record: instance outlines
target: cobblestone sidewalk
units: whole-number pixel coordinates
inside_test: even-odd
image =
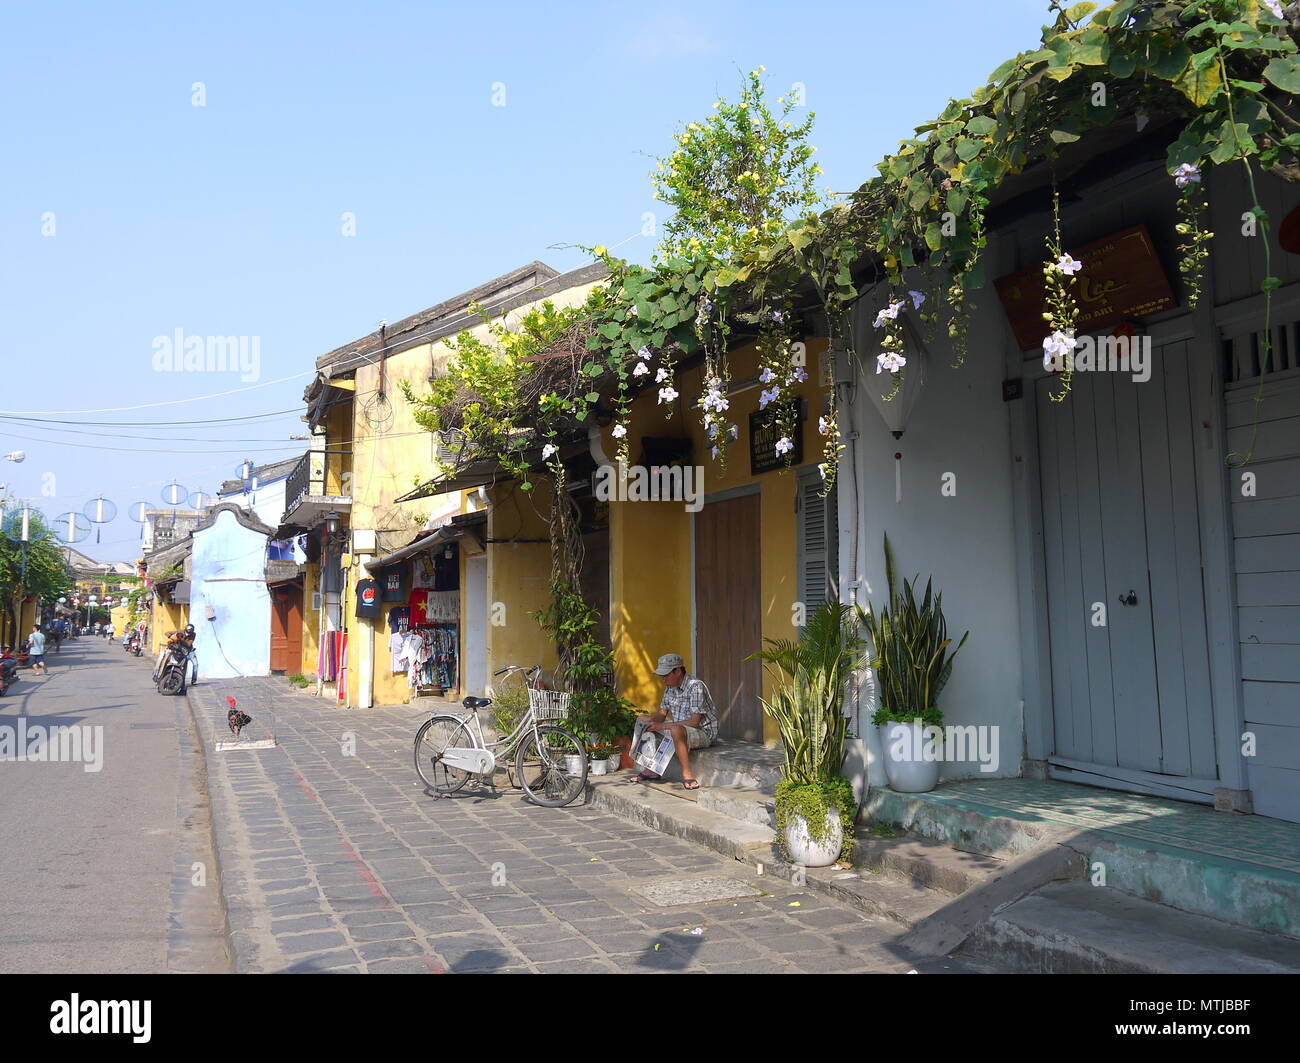
[[[426,796],[412,766],[411,741],[423,713],[412,707],[348,711],[294,690],[280,677],[205,682],[189,694],[205,747],[218,851],[236,969],[245,972],[831,972],[908,971],[913,967],[890,950],[897,928],[706,850],[580,805],[556,810],[534,806],[515,792],[467,788],[450,800]],[[755,896],[660,908],[633,890],[659,880],[722,877],[762,891]],[[279,742],[277,748],[216,751],[215,742],[231,737],[226,726],[227,694],[253,717],[252,736],[273,717]],[[946,961],[922,966],[921,972],[957,971]],[[355,737],[355,755],[344,755],[348,734]]]

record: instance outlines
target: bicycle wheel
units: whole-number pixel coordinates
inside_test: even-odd
[[[572,733],[552,725],[539,725],[535,733],[529,733],[521,741],[517,751],[515,765],[519,781],[529,798],[536,803],[548,807],[562,807],[584,794],[588,768],[585,745]],[[571,772],[568,759],[575,756],[582,769],[577,772]]]
[[[414,742],[414,756],[417,773],[427,788],[439,794],[451,794],[462,788],[471,777],[471,773],[445,765],[441,759],[444,750],[451,746],[472,746],[476,744],[469,729],[462,720],[455,716],[437,715],[424,722],[417,732]]]

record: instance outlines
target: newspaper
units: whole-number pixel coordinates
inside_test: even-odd
[[[645,731],[650,721],[645,719],[637,721],[632,739],[631,751],[635,763],[650,773],[662,776],[675,754],[675,745],[671,734],[662,734],[656,744],[657,733]]]

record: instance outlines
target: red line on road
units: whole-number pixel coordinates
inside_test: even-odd
[[[350,858],[356,865],[360,874],[374,896],[381,901],[380,910],[394,910],[393,901],[385,893],[382,887],[351,844],[344,841],[344,848]],[[291,769],[297,783],[304,793],[319,803],[323,804],[301,774],[295,769]]]
[[[446,970],[440,967],[432,956],[425,954],[422,958],[425,965],[428,969],[429,973],[434,974],[440,974],[447,973]]]

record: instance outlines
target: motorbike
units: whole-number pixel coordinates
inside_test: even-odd
[[[158,692],[165,695],[184,695],[193,650],[186,642],[171,642],[164,649],[162,663],[155,676]]]
[[[17,660],[9,653],[4,653],[0,658],[0,696],[7,694],[7,690],[12,683],[17,681]]]
[[[127,645],[127,650],[135,656],[141,657],[143,649],[143,638],[139,632],[135,632],[129,637]]]

